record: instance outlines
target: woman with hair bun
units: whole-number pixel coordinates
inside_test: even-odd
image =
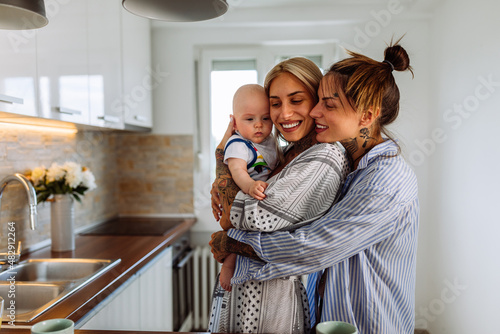
[[[386,126],[396,120],[399,109],[399,92],[392,71],[412,71],[407,52],[397,42],[385,49],[384,60],[380,62],[356,53],[349,52],[350,57],[334,64],[322,79],[318,92],[319,102],[309,114],[315,120],[318,143],[341,142],[354,169],[347,177],[338,202],[322,217],[293,231],[280,231],[269,233],[240,231],[233,229],[228,233],[218,232],[213,235],[211,243],[214,256],[219,259],[232,252],[245,256],[256,254],[263,262],[256,271],[254,259],[245,258],[254,265],[240,266],[238,274],[254,280],[267,280],[278,277],[308,274],[307,293],[313,322],[335,320],[347,322],[356,326],[360,334],[374,333],[379,334],[413,334],[415,313],[414,309],[416,260],[419,207],[416,176],[401,156],[397,142],[389,136]]]

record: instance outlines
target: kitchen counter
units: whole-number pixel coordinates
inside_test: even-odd
[[[39,258],[82,258],[105,259],[122,259],[119,263],[108,271],[66,298],[39,316],[29,323],[16,323],[16,326],[30,326],[43,320],[57,318],[67,318],[77,322],[149,262],[157,255],[179,237],[190,229],[196,220],[192,218],[179,218],[180,223],[163,235],[144,235],[140,236],[122,235],[77,235],[75,239],[75,250],[66,252],[51,252],[50,246],[25,255],[20,260]],[[7,333],[11,330],[21,333],[16,329],[8,328],[3,322],[1,333]],[[101,332],[114,333],[110,331],[92,331],[80,330],[80,334]]]

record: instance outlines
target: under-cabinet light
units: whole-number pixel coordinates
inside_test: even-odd
[[[60,127],[54,126],[36,125],[28,124],[10,123],[0,122],[0,128],[11,130],[25,130],[41,132],[45,132],[63,134],[75,134],[79,131],[76,127],[72,128],[73,127]]]

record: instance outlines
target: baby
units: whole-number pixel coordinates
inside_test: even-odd
[[[269,100],[262,86],[255,84],[249,84],[241,87],[237,90],[233,98],[233,126],[229,126],[226,135],[233,132],[233,127],[236,133],[229,138],[224,150],[224,161],[228,166],[234,181],[243,192],[258,200],[263,200],[265,196],[264,192],[268,185],[265,181],[278,162],[277,145],[276,140],[271,133],[273,126],[270,116]],[[219,279],[221,285],[226,291],[231,291],[230,281],[233,275],[236,259],[236,254],[232,254],[224,260]]]

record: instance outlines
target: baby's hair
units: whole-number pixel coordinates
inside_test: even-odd
[[[260,94],[262,94],[262,98],[267,96],[266,92],[262,86],[258,84],[246,84],[241,86],[236,90],[236,91],[233,96],[233,114],[236,109],[241,96],[247,93]]]

